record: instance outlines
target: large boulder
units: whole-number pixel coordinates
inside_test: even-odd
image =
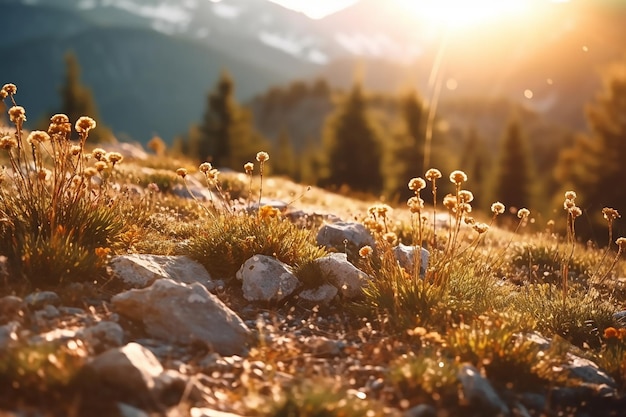
[[[245,354],[251,333],[241,319],[220,300],[203,286],[197,283],[187,285],[167,279],[159,279],[150,287],[143,289],[133,289],[114,296],[111,301],[115,310],[120,314],[144,324],[146,332],[152,337],[175,343],[187,344],[196,341],[202,342],[223,355]]]
[[[280,301],[289,296],[300,286],[300,282],[292,272],[291,267],[283,263],[272,257],[263,255],[256,255],[246,260],[236,274],[236,278],[242,281],[243,297],[249,301],[260,301],[269,302]]]

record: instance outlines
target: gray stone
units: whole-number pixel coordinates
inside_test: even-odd
[[[35,292],[28,295],[24,298],[24,301],[28,307],[34,310],[41,309],[47,305],[58,306],[61,304],[61,300],[59,296],[54,292],[50,291],[41,291],[39,292]]]
[[[299,281],[292,271],[291,267],[283,263],[272,257],[263,255],[256,255],[246,260],[236,274],[236,278],[242,281],[243,297],[249,301],[261,301],[265,302],[280,301],[292,294],[300,285]]]
[[[337,223],[325,224],[319,230],[317,236],[317,244],[325,247],[331,251],[347,253],[352,256],[357,255],[359,250],[364,246],[368,246],[375,247],[375,240],[367,228],[363,224],[354,222],[335,222]]]
[[[192,407],[190,410],[190,416],[193,417],[241,417],[240,415],[228,412],[225,412],[208,408],[204,408]]]
[[[400,266],[406,270],[411,275],[415,269],[416,253],[419,248],[420,254],[420,276],[424,276],[427,269],[430,255],[426,249],[413,246],[405,245],[400,243],[400,244],[393,248],[394,255]]]
[[[109,266],[114,276],[126,285],[127,288],[144,288],[153,284],[155,280],[165,278],[184,283],[189,284],[197,282],[205,286],[208,290],[213,290],[215,285],[212,280],[210,275],[203,266],[199,263],[186,256],[169,256],[138,254],[125,255],[117,256],[112,259]]]
[[[124,334],[122,327],[117,323],[109,321],[100,321],[96,325],[82,329],[77,332],[78,337],[82,338],[95,352],[102,352],[111,348],[118,347],[123,344]]]
[[[613,317],[614,319],[620,327],[626,327],[626,310],[622,311],[620,311],[613,314]]]
[[[90,362],[84,365],[94,372],[98,379],[121,389],[131,392],[136,392],[143,394],[152,391],[155,387],[155,380],[163,371],[163,367],[155,356],[147,349],[136,343],[132,342],[122,347],[111,349],[97,356]]]
[[[4,297],[0,298],[0,324],[5,324],[15,320],[19,321],[23,320],[24,312],[26,308],[26,304],[21,298],[14,296],[9,295]]]
[[[176,343],[186,344],[194,341],[201,341],[222,354],[228,355],[245,353],[251,333],[240,318],[213,294],[209,293],[205,287],[197,283],[189,285],[178,283],[168,279],[159,279],[150,287],[143,289],[134,289],[116,295],[111,300],[114,308],[118,313],[143,323],[149,336]]]
[[[473,365],[465,364],[459,368],[457,376],[461,384],[464,396],[471,405],[483,410],[483,415],[506,416],[510,415],[510,411],[506,405],[495,391],[487,379],[482,376],[478,370]]]
[[[0,326],[0,357],[2,351],[7,349],[13,345],[18,339],[18,332],[20,328],[20,323],[16,321],[10,322],[4,325]]]
[[[332,253],[327,256],[319,258],[314,261],[319,267],[321,272],[328,282],[337,288],[342,297],[350,299],[360,297],[362,293],[363,288],[369,284],[371,278],[357,268],[347,260],[347,255],[343,253]]]
[[[300,299],[311,303],[323,305],[328,304],[335,298],[338,293],[338,289],[334,286],[330,284],[323,284],[316,288],[310,288],[302,290],[299,294]]]
[[[127,404],[123,403],[117,403],[120,417],[150,417],[150,414],[145,411]]]

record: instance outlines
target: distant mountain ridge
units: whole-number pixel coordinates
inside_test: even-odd
[[[183,0],[0,0],[0,10],[5,22],[0,28],[0,51],[6,59],[0,65],[1,82],[15,82],[20,89],[18,99],[28,110],[30,124],[54,110],[59,101],[58,88],[62,81],[64,52],[74,50],[83,70],[83,82],[92,88],[103,119],[121,139],[133,139],[144,143],[155,133],[169,141],[201,117],[207,92],[213,87],[221,70],[228,69],[235,79],[238,98],[245,102],[274,85],[284,85],[294,80],[323,76],[335,87],[348,87],[359,70],[367,88],[392,92],[410,85],[417,86],[425,97],[429,97],[427,82],[435,57],[441,46],[441,38],[428,31],[428,26],[386,5],[392,0],[364,0],[325,19],[314,20],[265,0]],[[623,54],[621,43],[626,30],[621,23],[625,15],[622,7],[609,9],[608,2],[600,1],[590,6],[573,0],[571,5],[554,6],[537,18],[536,27],[527,27],[518,22],[502,22],[518,35],[507,40],[481,37],[480,33],[451,39],[448,43],[443,68],[445,79],[459,84],[455,90],[444,90],[441,100],[453,100],[467,96],[503,96],[524,102],[560,123],[578,128],[584,127],[583,106],[599,88],[598,69]],[[534,100],[525,100],[523,94],[526,89],[533,91]]]

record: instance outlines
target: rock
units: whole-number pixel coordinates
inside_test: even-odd
[[[300,299],[314,304],[319,304],[321,305],[328,304],[335,298],[338,293],[338,289],[334,286],[330,284],[323,284],[316,288],[311,288],[302,290],[299,294]]]
[[[156,384],[155,380],[163,371],[163,367],[155,356],[147,349],[136,343],[132,342],[122,347],[111,349],[101,354],[85,365],[91,372],[92,370],[98,380],[125,391],[130,392],[135,392],[145,395],[154,389]]]
[[[400,244],[393,248],[394,255],[400,266],[406,270],[409,274],[413,273],[415,266],[415,254],[418,249],[414,246],[405,245],[400,243]],[[427,269],[430,255],[428,251],[423,248],[419,248],[421,257],[420,268],[420,276],[424,276]]]
[[[203,285],[209,290],[213,290],[215,286],[209,274],[203,266],[199,263],[186,256],[169,256],[138,254],[125,255],[117,256],[112,259],[109,265],[112,271],[113,275],[126,285],[127,288],[144,288],[153,284],[156,279],[166,278],[188,284],[198,282]]]
[[[354,222],[337,222],[330,224],[325,224],[319,230],[317,236],[317,244],[325,247],[330,251],[346,253],[351,257],[358,256],[358,252],[362,247],[367,245],[375,248],[375,240],[367,228],[363,224]]]
[[[84,340],[95,352],[99,353],[112,348],[121,346],[123,344],[124,334],[123,330],[119,324],[109,321],[102,321],[93,326],[82,329],[77,332],[78,337]]]
[[[567,354],[568,363],[562,365],[563,369],[567,371],[570,376],[581,381],[583,385],[591,385],[599,391],[601,389],[608,394],[608,391],[613,391],[616,395],[617,385],[615,380],[602,370],[593,362],[570,353]]]
[[[150,336],[176,343],[188,344],[194,341],[200,341],[208,345],[221,354],[228,355],[245,353],[247,344],[251,333],[240,318],[213,294],[209,293],[205,287],[197,283],[189,285],[178,283],[168,279],[159,279],[150,287],[143,289],[133,289],[114,296],[111,300],[114,308],[121,314],[144,324],[145,329]]]
[[[241,417],[240,415],[232,413],[215,410],[213,409],[192,407],[190,410],[190,416],[193,417]]]
[[[313,336],[305,339],[305,345],[309,350],[312,355],[319,357],[332,357],[339,356],[341,353],[343,345],[342,343],[322,336]]]
[[[613,314],[613,318],[617,323],[620,327],[626,327],[626,310],[622,311],[620,311]]]
[[[283,263],[272,257],[263,255],[256,255],[246,260],[236,274],[236,278],[242,281],[243,297],[249,301],[255,301],[274,302],[282,300],[290,295],[299,287],[300,283],[296,276],[293,275],[291,267]]]
[[[465,399],[474,407],[481,410],[481,415],[506,416],[511,415],[508,408],[495,391],[487,379],[482,376],[478,370],[472,365],[466,364],[461,366],[457,374],[458,378],[461,383]]]
[[[342,221],[341,218],[331,213],[306,212],[302,210],[287,210],[285,217],[291,222],[299,226],[307,228],[311,228],[315,226],[317,228],[321,226],[324,222],[329,223],[336,223]]]
[[[125,403],[117,403],[118,408],[120,417],[150,417],[149,413],[140,409]]]
[[[104,147],[107,152],[119,152],[123,157],[127,159],[131,159],[144,160],[148,158],[148,155],[141,144],[137,143],[125,142],[117,142],[107,143]]]
[[[0,298],[0,325],[8,323],[14,321],[22,321],[26,307],[26,303],[22,299],[18,297],[9,295],[4,297]]]
[[[33,318],[36,323],[43,324],[47,321],[55,319],[60,317],[61,312],[54,306],[49,304],[34,312]]]
[[[328,282],[337,288],[342,297],[350,299],[358,297],[362,295],[362,289],[369,284],[370,278],[363,272],[347,261],[347,255],[343,253],[332,253],[327,256],[316,259],[314,262],[318,264],[321,272]]]
[[[432,405],[426,404],[420,404],[407,410],[403,415],[405,417],[437,417],[437,411]]]
[[[16,321],[10,322],[0,327],[0,357],[2,356],[1,352],[9,348],[13,343],[17,342],[18,338],[18,331],[20,328],[20,323]]]
[[[204,392],[201,387],[197,382],[195,378],[190,377],[172,369],[167,369],[155,379],[156,384],[155,391],[160,402],[169,406],[179,404],[184,394],[185,399],[193,403],[200,402],[203,398]]]
[[[33,310],[37,310],[42,308],[47,305],[51,305],[56,307],[61,304],[61,300],[59,296],[54,292],[50,291],[42,291],[38,292],[35,292],[28,295],[23,299],[26,305]]]

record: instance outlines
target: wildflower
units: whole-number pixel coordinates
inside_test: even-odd
[[[77,188],[83,183],[83,178],[80,178],[82,177],[78,175],[74,175],[71,180],[71,183],[72,187]],[[94,171],[95,173],[95,168]]]
[[[94,164],[94,168],[99,172],[103,172],[102,171],[107,168],[107,163],[104,161],[98,161]]]
[[[499,214],[503,214],[505,210],[505,205],[499,201],[494,203],[491,206],[491,210],[494,214],[498,215]]]
[[[104,149],[100,148],[94,148],[91,154],[97,161],[99,161],[103,160],[106,156],[107,152]]]
[[[466,173],[460,170],[454,170],[450,175],[450,181],[455,184],[459,185],[462,183],[467,181],[467,177]]]
[[[612,208],[605,207],[602,211],[603,217],[609,222],[611,222],[616,219],[621,217],[618,211]]]
[[[393,232],[388,232],[383,235],[383,239],[388,243],[392,245],[397,241],[397,235]]]
[[[86,178],[90,178],[96,175],[97,173],[97,169],[94,167],[88,167],[84,169],[83,174]]]
[[[200,164],[199,168],[200,172],[205,173],[205,174],[211,170],[212,168],[212,164],[208,162],[203,162],[205,163]]]
[[[70,148],[70,153],[74,156],[76,156],[80,154],[82,150],[82,147],[79,145],[72,145]]]
[[[51,138],[50,137],[47,132],[41,131],[31,131],[27,138],[27,142],[32,145],[39,144],[49,140]]]
[[[48,180],[51,177],[52,173],[50,170],[45,168],[41,168],[37,173],[37,178],[42,181]]]
[[[618,336],[618,331],[613,327],[609,327],[604,330],[603,335],[604,338],[607,339],[617,338]]]
[[[473,194],[470,191],[466,190],[460,190],[458,194],[459,196],[460,201],[464,203],[470,203],[474,198]]]
[[[94,252],[97,257],[103,259],[107,258],[111,250],[110,248],[98,247],[96,248],[95,248]]]
[[[392,210],[391,207],[385,204],[380,204],[375,206],[377,214],[382,217],[386,217],[387,213],[391,211]]]
[[[576,218],[582,215],[582,210],[577,206],[573,206],[569,211],[573,218]]]
[[[277,217],[280,213],[278,209],[269,205],[265,205],[261,207],[260,207],[258,212],[259,216],[263,219],[266,219],[272,217]]]
[[[8,83],[2,87],[2,91],[7,95],[12,95],[16,94],[17,90],[16,84]]]
[[[484,223],[477,223],[473,225],[473,228],[477,233],[482,234],[487,232],[489,228],[489,225]]]
[[[55,114],[50,118],[51,123],[58,124],[68,123],[70,122],[68,116],[64,114]]]
[[[525,208],[521,208],[517,213],[517,217],[521,219],[525,219],[526,218],[530,215],[530,211],[529,210]]]
[[[10,121],[17,124],[21,123],[25,121],[26,121],[25,110],[22,106],[12,106],[8,111],[8,113],[10,117]]]
[[[7,94],[4,90],[0,89],[0,100],[4,100],[8,95]]]
[[[426,187],[426,183],[425,180],[420,177],[416,177],[418,178],[413,178],[409,181],[408,186],[409,190],[413,191],[418,192]]]
[[[183,168],[179,168],[176,170],[176,174],[181,177],[184,178],[187,176],[187,169]]]
[[[219,170],[218,170],[214,168],[208,172],[207,177],[210,181],[216,182],[218,180]]]
[[[367,245],[360,248],[359,253],[359,255],[363,258],[368,258],[373,252],[373,250],[371,246]]]
[[[468,203],[461,203],[458,208],[461,213],[471,213],[472,211],[472,206]]]
[[[58,134],[63,134],[61,135],[67,134],[71,132],[71,125],[68,117],[64,114],[56,114],[51,117],[50,122],[48,129],[48,133],[51,135]]]
[[[116,152],[111,152],[106,154],[105,159],[114,166],[116,165],[114,164],[120,163],[123,159],[123,157],[120,153]]]
[[[0,138],[0,148],[2,148],[8,150],[12,148],[17,146],[17,140],[14,138],[8,135],[7,135]]]
[[[262,163],[269,160],[269,155],[267,152],[261,151],[262,152],[258,152],[256,156],[257,161],[261,162]]]
[[[626,251],[626,238],[622,237],[621,237],[617,239],[615,243],[616,243],[620,250],[624,251],[625,249]]]
[[[85,116],[81,116],[77,121],[75,125],[75,130],[80,133],[88,133],[88,132],[96,127],[96,123],[91,117]]]
[[[419,213],[424,207],[424,200],[415,196],[408,199],[407,204],[409,208],[411,213]]]
[[[430,181],[434,181],[437,179],[441,178],[442,176],[441,172],[437,169],[432,168],[428,170],[425,175],[426,179]]]
[[[443,204],[448,210],[452,211],[456,209],[456,206],[457,202],[456,197],[451,194],[447,194],[444,198],[443,200]]]
[[[247,175],[248,173],[248,175],[252,174],[254,168],[254,164],[251,162],[246,162],[248,163],[244,164],[244,169]]]
[[[470,216],[466,216],[468,217],[465,217],[464,222],[468,225],[472,225],[476,224],[476,222],[474,218]]]
[[[566,210],[570,210],[576,206],[574,200],[572,199],[565,199],[564,202],[564,209]]]
[[[568,200],[575,200],[577,196],[576,192],[572,191],[569,191],[565,192],[565,199]]]

